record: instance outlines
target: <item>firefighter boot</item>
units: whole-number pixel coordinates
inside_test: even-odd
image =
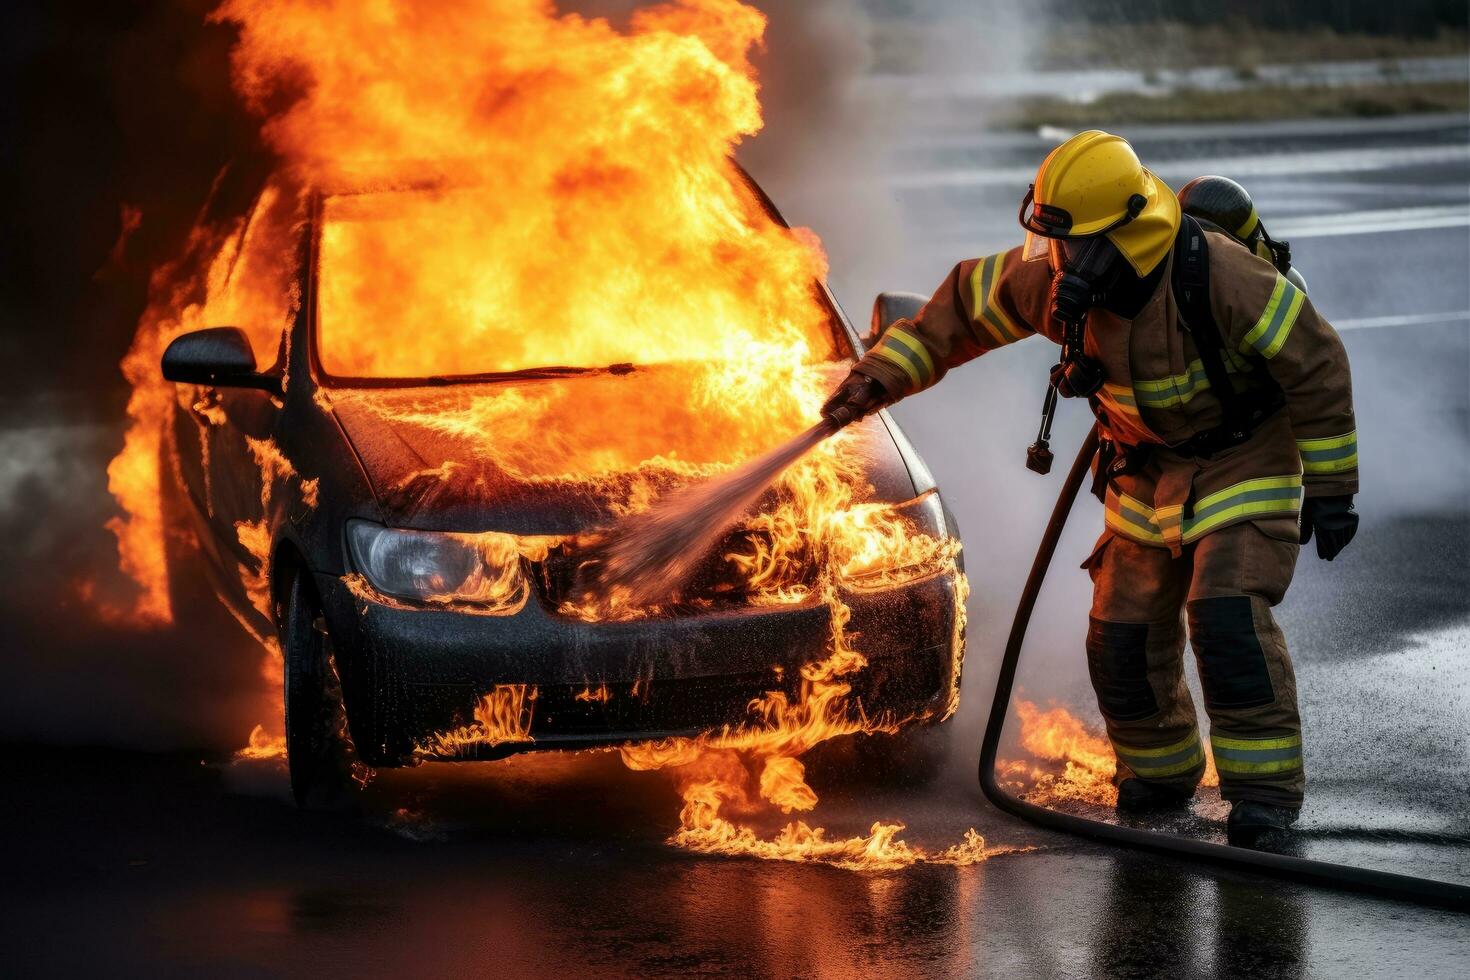
[[[1291,833],[1290,829],[1299,817],[1299,809],[1258,802],[1251,799],[1234,803],[1227,822],[1227,838],[1230,845],[1252,849],[1278,850],[1290,840]]]
[[[1187,808],[1193,795],[1192,791],[1181,787],[1151,783],[1136,777],[1131,777],[1123,780],[1118,787],[1117,811],[1123,815],[1140,816],[1182,811]]]

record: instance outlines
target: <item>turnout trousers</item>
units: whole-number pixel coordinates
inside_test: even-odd
[[[1116,782],[1131,777],[1191,791],[1200,782],[1205,763],[1195,707],[1184,678],[1182,654],[1187,630],[1196,659],[1210,727],[1210,748],[1220,777],[1222,798],[1232,802],[1250,800],[1290,807],[1301,806],[1304,786],[1301,734],[1294,673],[1283,634],[1270,612],[1290,585],[1298,550],[1296,521],[1286,518],[1236,524],[1208,534],[1182,549],[1179,555],[1107,532],[1086,563],[1095,587],[1086,647],[1090,676],[1118,762]]]

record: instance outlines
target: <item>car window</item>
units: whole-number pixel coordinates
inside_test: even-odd
[[[249,338],[258,366],[265,368],[276,363],[281,353],[283,334],[289,330],[299,307],[299,231],[302,215],[300,194],[287,187],[271,183],[262,190],[231,243],[218,254],[210,271],[211,287],[204,319],[208,324],[238,326]]]
[[[533,201],[504,189],[413,190],[330,196],[323,203],[318,270],[316,356],[326,375],[340,379],[405,379],[525,371],[549,367],[598,368],[614,365],[778,359],[813,364],[841,358],[835,314],[819,289],[825,265],[817,249],[772,219],[751,189],[734,179],[708,210],[694,209],[670,223],[597,205],[597,194],[542,195]]]

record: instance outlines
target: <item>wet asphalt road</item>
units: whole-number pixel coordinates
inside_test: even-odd
[[[663,776],[626,773],[614,756],[553,757],[391,774],[375,783],[364,818],[296,814],[278,772],[268,767],[206,765],[197,757],[13,746],[0,762],[6,793],[0,816],[0,974],[330,975],[1193,976],[1453,976],[1462,971],[1470,918],[1116,852],[1038,831],[983,803],[972,770],[995,663],[1024,568],[1060,478],[1042,482],[1021,467],[1052,351],[1036,342],[970,366],[896,413],[928,461],[964,529],[975,596],[964,706],[955,724],[950,773],[923,794],[815,781],[823,797],[815,818],[836,833],[863,833],[874,819],[903,820],[911,841],[942,848],[973,826],[993,843],[1036,847],[965,869],[922,865],[885,875],[687,855],[664,845],[679,803]],[[1309,854],[1470,881],[1470,800],[1467,796],[1470,617],[1470,243],[1463,215],[1470,189],[1467,122],[1439,120],[1247,135],[1227,127],[1133,133],[1143,155],[1175,186],[1203,168],[1237,174],[1253,189],[1270,228],[1293,241],[1317,306],[1341,326],[1354,364],[1364,461],[1363,530],[1352,550],[1331,566],[1306,556],[1280,616],[1293,643],[1303,695],[1312,797],[1304,816]],[[878,285],[927,291],[957,258],[1011,244],[1015,199],[1046,140],[1023,137],[967,142],[937,128],[885,186],[868,189],[900,204],[909,244],[887,283],[835,280],[842,299],[859,319]],[[1087,583],[1076,567],[1101,523],[1095,507],[1079,504],[1039,611],[1021,680],[1025,696],[1092,714],[1080,653]],[[1059,457],[1080,440],[1085,412],[1069,405],[1058,428]],[[1314,218],[1352,212],[1372,233],[1338,234]]]

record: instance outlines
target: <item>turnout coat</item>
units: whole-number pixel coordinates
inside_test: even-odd
[[[1182,548],[1221,528],[1251,521],[1270,537],[1296,541],[1302,497],[1357,493],[1357,443],[1348,359],[1338,335],[1313,307],[1309,298],[1271,265],[1225,235],[1209,231],[1210,302],[1225,348],[1226,369],[1238,392],[1261,386],[1268,376],[1284,391],[1285,407],[1263,422],[1247,442],[1205,459],[1169,450],[1222,421],[1222,404],[1212,391],[1192,335],[1182,327],[1167,267],[1154,294],[1131,322],[1098,307],[1088,315],[1086,352],[1104,366],[1105,385],[1092,402],[1104,440],[1154,449],[1140,470],[1108,479],[1105,498],[1107,532],[1179,554]],[[894,322],[861,360],[856,370],[879,381],[895,400],[934,385],[954,366],[1038,332],[1060,344],[1060,331],[1048,315],[1051,270],[1046,241],[1029,235],[1025,246],[958,264],[915,319]]]

